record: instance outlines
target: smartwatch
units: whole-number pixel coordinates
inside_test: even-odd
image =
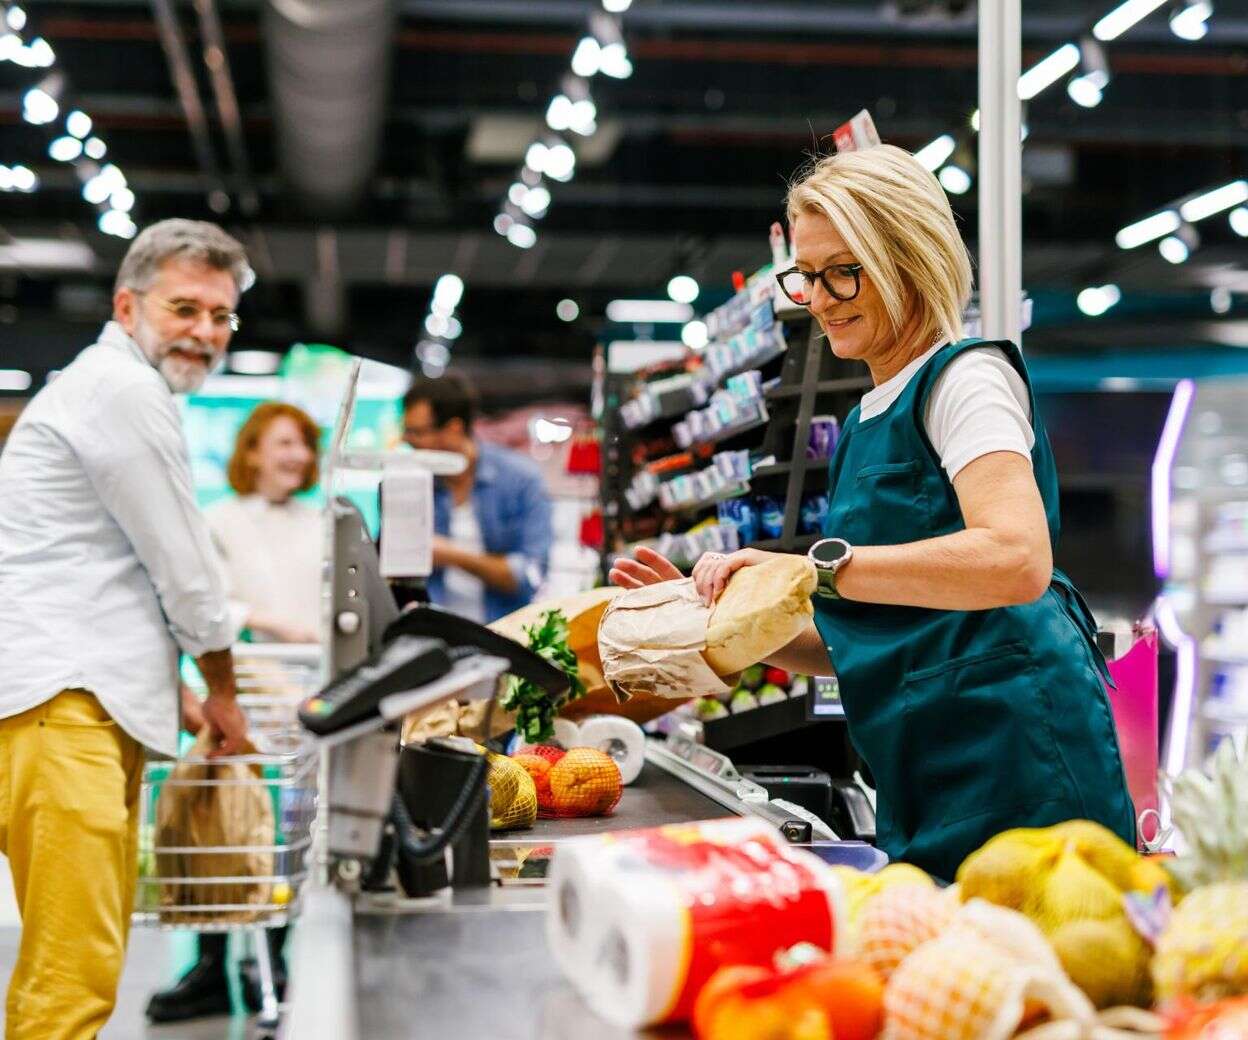
[[[815,565],[818,579],[816,594],[828,598],[841,599],[836,589],[836,579],[838,571],[849,563],[853,556],[853,548],[845,539],[835,538],[826,538],[818,541],[810,548],[807,555]]]

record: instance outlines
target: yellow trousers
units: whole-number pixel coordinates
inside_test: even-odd
[[[85,690],[64,690],[48,702],[19,715],[0,720],[0,850],[9,858],[22,925],[19,955],[7,992],[5,1040],[92,1040],[111,1015],[124,960],[136,882],[139,795],[143,764],[142,747],[113,721],[95,697]]]

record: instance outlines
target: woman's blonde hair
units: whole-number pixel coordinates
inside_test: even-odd
[[[800,174],[788,191],[787,208],[790,227],[803,212],[827,217],[878,290],[894,328],[899,331],[910,317],[908,304],[916,309],[925,343],[940,336],[954,343],[963,338],[962,314],[972,291],[971,261],[946,196],[935,176],[905,150],[888,144],[857,151],[843,152],[819,159]]]
[[[283,402],[263,402],[255,408],[238,431],[234,449],[227,468],[227,480],[238,495],[252,495],[256,489],[256,468],[248,460],[249,453],[255,449],[265,432],[276,419],[283,417],[292,419],[298,427],[305,443],[312,453],[302,482],[296,491],[303,492],[313,489],[319,478],[317,455],[320,429],[309,415],[294,405]]]

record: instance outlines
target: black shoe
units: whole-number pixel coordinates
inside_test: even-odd
[[[166,1023],[211,1016],[228,1015],[233,1011],[225,967],[224,943],[219,953],[214,949],[206,949],[207,944],[201,941],[200,958],[177,984],[152,996],[146,1010],[147,1018],[154,1023]]]
[[[262,991],[260,975],[257,962],[253,957],[239,961],[240,977],[243,999],[249,1011],[256,1013],[262,1009]],[[274,985],[276,997],[279,1002],[283,999],[286,985],[286,973],[279,957],[275,957],[273,963]]]

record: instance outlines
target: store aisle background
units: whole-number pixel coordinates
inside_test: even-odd
[[[190,1023],[155,1027],[147,1024],[144,1010],[151,993],[172,981],[189,962],[191,933],[171,933],[136,927],[131,934],[130,951],[120,986],[116,1010],[108,1025],[100,1034],[100,1040],[245,1040],[250,1034],[249,1019],[241,1014],[232,1018],[218,1017]],[[7,859],[0,855],[0,989],[7,990],[8,980],[16,959],[20,934],[20,923]],[[0,998],[0,1033],[4,1024],[4,1006]]]

